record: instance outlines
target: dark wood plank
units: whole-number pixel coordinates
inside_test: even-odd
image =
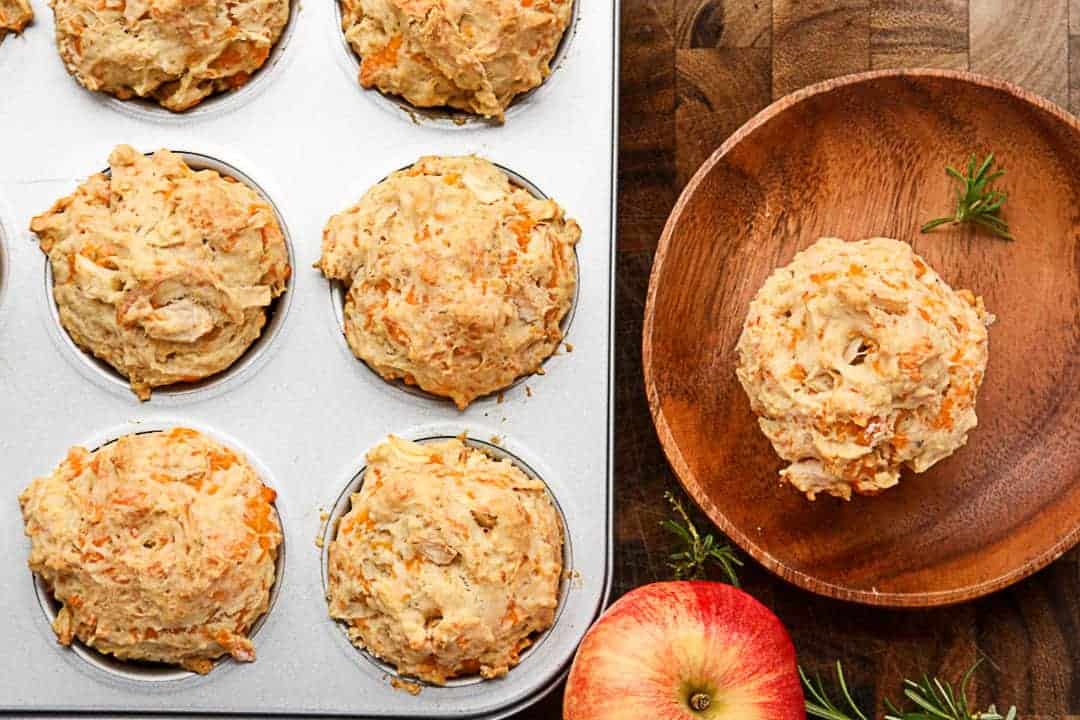
[[[677,48],[753,47],[768,48],[771,42],[771,0],[677,0]]]
[[[736,129],[770,102],[770,82],[771,62],[769,50],[754,48],[722,48],[676,50],[677,99],[676,120],[676,162],[678,183],[683,185],[703,161]]]
[[[620,122],[619,136],[620,190],[617,203],[618,211],[619,246],[621,250],[634,251],[653,248],[677,194],[675,182],[675,135],[674,0],[628,0],[623,4],[621,22]]]
[[[773,0],[773,97],[778,98],[807,85],[841,75],[867,70],[870,64],[869,0]]]
[[[1080,664],[1074,660],[1080,656],[1080,557],[1075,550],[1041,573],[1007,590],[984,599],[976,605],[977,643],[980,651],[996,661],[980,668],[980,696],[987,702],[1014,702],[1020,707],[1046,712],[1055,710],[1076,712],[1080,707]],[[1025,668],[1017,668],[1010,657],[1023,657]]]

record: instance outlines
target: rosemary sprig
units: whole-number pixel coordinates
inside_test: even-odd
[[[918,709],[911,711],[901,711],[887,699],[886,704],[890,712],[884,720],[936,720],[942,718],[949,720],[1014,720],[1018,711],[1012,706],[1005,716],[1000,715],[993,704],[984,712],[974,712],[969,709],[967,698],[967,689],[970,681],[981,660],[980,658],[964,675],[957,694],[948,682],[924,675],[921,681],[916,682],[906,678],[903,684],[903,694],[908,700],[916,705]]]
[[[841,690],[841,694],[849,709],[855,715],[849,715],[835,705],[829,696],[819,675],[816,675],[813,681],[808,677],[802,667],[798,667],[799,674],[809,696],[806,702],[806,712],[812,717],[828,720],[868,720],[853,700],[847,687],[841,663],[836,661],[836,678]]]
[[[670,519],[663,520],[660,525],[675,535],[682,543],[682,549],[669,555],[669,564],[677,579],[705,579],[707,565],[711,562],[719,564],[729,583],[736,587],[740,585],[734,566],[742,567],[743,563],[729,544],[717,544],[712,534],[701,536],[682,505],[671,492],[665,492],[665,497],[678,515],[683,519],[684,525]]]
[[[1000,210],[1007,197],[1007,192],[991,189],[991,184],[1005,173],[1004,169],[991,172],[994,156],[991,152],[984,160],[981,165],[977,165],[977,157],[973,154],[969,160],[966,176],[951,166],[946,166],[946,172],[960,183],[961,187],[957,189],[957,207],[954,216],[936,218],[924,224],[921,229],[922,234],[944,224],[955,224],[969,222],[984,227],[996,236],[1009,240],[1014,240],[1008,225],[1000,216]]]
[[[883,720],[1015,720],[1018,711],[1012,706],[1005,715],[1000,714],[993,704],[984,712],[972,711],[968,705],[967,694],[968,685],[981,660],[975,663],[963,677],[957,693],[949,682],[924,675],[921,681],[903,680],[903,695],[917,708],[904,711],[898,709],[890,700],[886,699],[885,704],[889,712]],[[819,676],[811,680],[800,665],[799,672],[807,694],[806,711],[809,716],[826,720],[868,720],[853,700],[846,684],[841,663],[836,661],[836,675],[842,698],[848,707],[847,711],[840,709],[830,698]]]

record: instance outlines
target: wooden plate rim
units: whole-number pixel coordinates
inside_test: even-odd
[[[891,69],[862,72],[831,79],[804,88],[775,101],[755,115],[724,141],[694,174],[681,193],[664,226],[654,258],[647,292],[642,341],[642,358],[645,388],[649,407],[657,433],[666,456],[682,486],[713,522],[740,547],[773,573],[798,586],[824,596],[875,606],[902,608],[930,608],[964,602],[995,592],[1023,579],[1045,567],[1080,542],[1080,523],[1075,526],[1050,548],[1011,572],[975,585],[937,592],[899,593],[883,593],[849,588],[824,581],[789,567],[756,544],[728,520],[726,516],[707,496],[683,456],[664,415],[653,376],[653,353],[654,309],[658,283],[673,236],[675,227],[691,197],[716,165],[746,137],[778,115],[809,98],[844,87],[884,78],[939,78],[967,83],[1007,93],[1048,113],[1080,134],[1080,120],[1054,103],[1013,83],[965,71],[928,69]]]

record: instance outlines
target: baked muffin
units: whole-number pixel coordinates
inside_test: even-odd
[[[227,654],[240,661],[254,661],[256,651],[247,635],[255,621],[267,611],[276,574],[275,561],[283,536],[272,504],[275,496],[244,458],[195,430],[176,428],[167,431],[125,436],[92,452],[76,446],[51,475],[36,479],[18,496],[30,545],[29,567],[42,578],[61,607],[52,626],[60,643],[69,645],[75,637],[96,650],[124,659],[172,663],[197,673],[208,673],[215,659]]]
[[[574,248],[582,231],[553,200],[542,200],[511,184],[508,176],[488,161],[475,157],[425,157],[408,169],[396,172],[367,192],[357,205],[331,218],[324,231],[322,257],[316,265],[326,277],[349,285],[344,309],[346,338],[354,353],[386,379],[400,378],[432,393],[452,398],[461,409],[475,398],[502,389],[522,375],[537,371],[563,338],[560,325],[573,303],[577,272]]]
[[[822,238],[770,276],[753,300],[738,345],[738,377],[764,432],[781,458],[791,463],[780,476],[813,499],[822,492],[849,500],[851,493],[875,494],[898,483],[901,465],[921,473],[962,447],[976,424],[975,403],[988,360],[988,324],[993,321],[980,299],[967,290],[953,290],[905,243],[881,237],[851,243],[835,238]]]
[[[458,675],[479,673],[484,678],[499,677],[519,662],[519,653],[530,644],[533,635],[553,625],[562,570],[562,526],[542,482],[531,479],[508,460],[496,460],[456,439],[419,444],[392,436],[368,453],[363,485],[351,498],[351,510],[341,519],[329,551],[328,597],[331,617],[346,623],[351,641],[397,667],[400,673],[438,684]]]
[[[32,8],[26,0],[0,0],[0,41],[2,41],[8,32],[21,33],[33,18]]]
[[[133,391],[145,401],[154,387],[204,379],[232,365],[261,334],[271,302],[285,291],[291,270],[284,236],[271,207],[250,187],[211,170],[192,171],[178,155],[162,149],[148,157],[123,144],[110,153],[111,173],[91,176],[73,195],[60,199],[46,212],[32,219],[31,227],[52,265],[55,299],[62,325],[77,345],[110,364],[130,381]]]
[[[350,45],[361,58],[360,85],[400,96],[416,107],[450,107],[500,120],[515,96],[539,86],[550,73],[549,65],[571,19],[573,0],[541,0],[525,2],[514,0],[474,0],[464,3],[441,0],[341,0],[343,30]]]
[[[111,94],[122,99],[137,97],[151,98],[170,111],[182,111],[191,108],[211,94],[240,87],[265,63],[274,44],[279,40],[289,16],[289,0],[49,0],[55,15],[57,48],[68,70],[86,88]]]

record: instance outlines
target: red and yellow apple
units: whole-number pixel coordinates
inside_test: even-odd
[[[563,720],[805,720],[804,701],[792,643],[780,620],[755,598],[729,585],[713,582],[660,582],[635,589],[614,603],[587,633],[578,650],[570,672],[564,699]]]

